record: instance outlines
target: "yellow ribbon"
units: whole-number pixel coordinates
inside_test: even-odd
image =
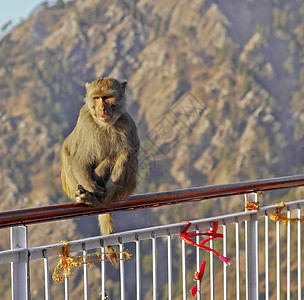
[[[282,202],[278,203],[275,203],[275,205],[280,205],[281,207],[277,209],[277,212],[273,214],[270,214],[269,217],[272,220],[276,222],[278,221],[282,221],[284,225],[287,225],[288,222],[292,223],[294,222],[301,221],[303,220],[303,216],[299,218],[289,218],[287,217],[287,213],[282,213],[283,208],[284,210],[285,204]]]
[[[106,255],[107,253],[98,252],[87,254],[88,255],[71,256],[70,251],[70,242],[60,242],[66,245],[62,249],[62,254],[59,254],[60,261],[56,266],[53,273],[52,279],[57,282],[63,281],[71,275],[71,269],[84,264],[93,264],[97,262],[105,261],[109,261]],[[117,260],[125,260],[129,259],[131,255],[129,251],[125,250],[121,252],[119,251],[115,251],[110,254],[119,254],[115,256]],[[122,258],[121,259],[119,255],[122,254]],[[102,258],[103,253],[104,254],[104,258]]]
[[[260,204],[260,202],[258,202],[246,200],[245,203],[245,209],[248,211],[259,210]]]
[[[257,193],[256,191],[257,197],[257,202],[248,200],[245,201],[245,208],[248,212],[249,211],[259,210],[260,206],[260,201],[259,203],[260,196],[264,193],[260,191],[258,191]]]

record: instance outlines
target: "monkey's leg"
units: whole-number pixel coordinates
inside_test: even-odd
[[[110,171],[111,161],[110,157],[108,157],[102,161],[93,171],[92,177],[95,182],[95,190],[94,192],[90,192],[85,189],[82,185],[78,185],[75,196],[76,196],[76,201],[80,203],[83,203],[88,205],[97,207],[104,203],[103,202],[105,195],[105,185],[110,175]]]
[[[128,152],[129,151],[123,151],[117,159],[113,168],[109,179],[106,184],[105,199],[105,203],[108,203],[125,200],[134,190],[136,187],[136,177],[138,166],[137,153],[132,151]]]
[[[62,165],[62,169],[61,176],[63,189],[67,193],[70,198],[74,199],[79,202],[92,206],[96,206],[100,205],[99,201],[95,198],[103,199],[104,197],[105,188],[100,186],[96,183],[92,177],[93,170],[91,165],[85,163],[85,160],[80,160],[76,157],[72,157],[70,151],[69,147],[67,145],[63,145],[61,152]]]

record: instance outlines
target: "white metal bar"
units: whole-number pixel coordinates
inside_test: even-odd
[[[48,254],[46,249],[45,251],[44,258],[44,273],[45,289],[45,300],[50,300],[50,290],[49,273],[48,258]]]
[[[187,298],[187,291],[186,274],[186,244],[183,239],[182,242],[182,275],[183,293],[183,300],[186,300]]]
[[[239,300],[240,300],[240,256],[239,239],[239,225],[238,220],[235,224],[235,228],[236,246],[236,299]]]
[[[269,225],[269,219],[267,215],[265,217],[265,300],[269,300],[269,228],[268,223]]]
[[[250,300],[249,297],[250,297],[249,286],[250,281],[249,264],[250,259],[248,251],[249,251],[250,247],[248,244],[249,239],[248,234],[249,228],[248,223],[249,222],[245,221],[245,244],[246,260],[246,300]]]
[[[276,280],[277,296],[277,300],[280,300],[280,224],[278,220],[276,223]]]
[[[214,252],[210,251],[210,299],[213,300],[214,300],[214,258],[213,253]],[[214,244],[213,240],[210,240],[210,248],[212,249],[214,248]]]
[[[290,300],[290,266],[290,222],[287,222],[287,300]],[[289,217],[291,216],[290,211],[287,211],[287,218],[291,218]]]
[[[100,265],[101,277],[101,291],[100,295],[101,300],[107,299],[106,298],[106,264],[105,260],[106,260],[104,241],[102,240],[100,240],[101,261]]]
[[[19,262],[11,262],[11,282],[12,300],[26,300],[30,299],[29,272],[28,246],[28,230],[26,226],[19,226],[10,228],[11,249],[17,249],[24,248],[27,250],[19,253]]]
[[[256,271],[255,276],[256,274],[256,292],[255,290],[256,299],[260,298],[259,297],[259,240],[258,221],[258,217],[256,214],[254,223],[255,229],[255,241],[256,245],[255,247],[255,251],[254,256],[255,254]],[[258,202],[258,194],[254,192],[255,202]]]
[[[200,270],[200,248],[196,247],[195,246],[196,250],[196,266],[198,273]],[[197,287],[197,300],[200,300],[201,298],[201,283],[200,281],[196,281]],[[196,236],[196,243],[199,244],[200,242],[200,237],[198,236]],[[199,233],[199,227],[197,224],[196,229],[196,233]]]
[[[167,238],[168,243],[167,248],[168,246],[168,300],[172,300],[172,241],[170,232],[168,232],[168,240]]]
[[[153,300],[157,300],[158,299],[157,296],[157,262],[156,245],[156,241],[155,234],[156,233],[152,232],[152,256],[153,274]]]
[[[85,243],[83,243],[83,263],[84,261],[83,268],[83,272],[84,288],[84,300],[88,300],[88,267],[86,263],[86,257],[87,253]]]
[[[254,300],[258,299],[258,280],[257,282],[258,274],[258,268],[257,270],[258,262],[258,253],[257,232],[257,213],[251,215],[251,221],[245,221],[245,238],[246,260],[246,300]],[[250,195],[251,197],[251,201],[257,201],[257,194],[254,193]],[[249,195],[245,195],[245,202],[249,197]]]
[[[101,300],[102,300],[106,299],[105,282],[106,273],[105,254],[105,248],[103,240],[100,240],[101,252],[101,271]]]
[[[226,263],[223,262],[223,271],[224,291],[223,289],[224,295],[224,300],[227,300],[227,267]],[[227,257],[227,229],[226,225],[223,225],[223,256]]]
[[[136,239],[136,290],[137,300],[141,300],[142,296],[141,295],[141,246],[140,241],[137,236]]]
[[[248,245],[249,238],[248,235],[248,228],[250,228],[247,221],[245,221],[245,243],[246,261],[245,259],[246,265],[246,300],[250,300],[249,297],[250,297],[249,288],[250,279],[249,278],[249,260],[250,262],[248,250],[250,249],[250,245]],[[245,201],[247,201],[247,199],[248,195],[246,194],[243,196],[245,197]]]
[[[65,282],[65,300],[69,300],[69,279],[70,278],[66,277]]]
[[[123,251],[123,244],[120,240],[119,246],[120,250],[120,278],[121,296],[121,300],[125,300],[125,272],[124,268]]]
[[[298,217],[299,219],[297,223],[298,227],[297,234],[298,235],[297,242],[297,255],[298,263],[297,261],[298,267],[297,265],[298,269],[297,277],[298,281],[298,300],[301,300],[301,287],[301,250],[302,250],[301,243],[301,220],[300,222],[301,214],[301,210],[299,207],[298,212]]]

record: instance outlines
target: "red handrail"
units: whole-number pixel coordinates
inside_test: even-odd
[[[134,195],[123,201],[101,206],[97,208],[89,207],[85,205],[77,203],[72,203],[46,206],[42,207],[30,208],[11,211],[0,212],[0,228],[44,222],[90,215],[127,210],[132,210],[136,209],[153,207],[187,202],[200,201],[208,199],[236,195],[245,194],[253,192],[274,190],[279,189],[299,187],[304,185],[304,175],[298,175],[294,176],[290,176],[275,178],[235,183],[219,185],[193,188],[145,194]]]

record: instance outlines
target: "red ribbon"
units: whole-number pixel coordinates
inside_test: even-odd
[[[197,270],[194,274],[194,280],[202,282],[201,281],[203,277],[206,263],[206,261],[202,261],[204,262],[201,265],[200,270],[198,273]],[[197,283],[190,291],[190,292],[193,297],[194,298],[197,293]]]
[[[191,233],[187,232],[187,231],[191,225],[192,224],[188,221],[184,222],[189,224],[185,226],[184,230],[180,233],[180,237],[187,243],[193,246],[195,246],[205,250],[213,252],[216,256],[218,256],[221,260],[227,264],[231,260],[228,258],[223,256],[213,249],[209,247],[204,246],[205,244],[206,243],[218,237],[222,239],[223,239],[223,234],[217,233],[218,226],[218,222],[213,222],[213,228],[209,229],[207,233]],[[204,236],[202,235],[208,236],[210,237],[203,240],[198,244],[191,240],[192,237],[200,236]]]
[[[225,257],[217,252],[217,251],[209,247],[205,246],[204,245],[211,240],[216,239],[214,238],[219,238],[223,239],[223,234],[217,233],[218,227],[218,222],[213,222],[213,228],[209,229],[207,233],[191,233],[187,232],[191,224],[188,220],[184,223],[188,223],[180,234],[180,237],[187,243],[193,246],[212,252],[218,257],[225,263],[228,264],[230,260],[229,258]],[[199,272],[195,272],[194,277],[195,281],[201,281],[203,277],[205,268],[206,262],[204,261],[201,266]],[[191,238],[195,237],[197,236],[209,236],[209,237],[201,241],[200,244],[195,243]],[[197,285],[192,289],[190,291],[193,297],[196,295],[197,291]]]

